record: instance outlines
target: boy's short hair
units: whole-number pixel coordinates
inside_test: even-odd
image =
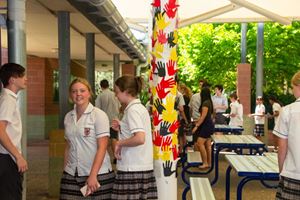
[[[104,80],[101,80],[100,85],[102,88],[108,88],[109,87],[109,83],[106,79],[102,79]]]
[[[16,77],[14,78],[21,77],[25,76],[25,68],[22,66],[18,64],[14,63],[7,63],[3,65],[2,65],[0,69],[0,79],[3,85],[3,87],[7,87],[5,86],[9,85],[9,79],[12,77]]]

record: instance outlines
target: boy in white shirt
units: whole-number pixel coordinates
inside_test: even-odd
[[[21,118],[17,103],[17,92],[26,88],[26,83],[27,79],[25,75],[25,68],[18,64],[12,63],[6,63],[0,69],[0,78],[4,88],[2,89],[0,99],[0,169],[0,199],[11,199],[22,200],[22,191],[23,173],[28,169],[28,165],[21,152],[21,147],[22,127]]]

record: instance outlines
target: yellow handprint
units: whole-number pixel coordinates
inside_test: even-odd
[[[168,59],[175,61],[176,62],[178,58],[177,56],[177,52],[176,47],[174,47],[171,49],[170,58]]]
[[[158,14],[156,20],[157,18],[157,23],[158,29],[162,30],[166,28],[164,27],[167,27],[170,23],[171,22],[166,22],[165,20],[165,16],[161,13]]]
[[[169,146],[165,146],[167,147],[162,148],[162,152],[161,159],[164,161],[170,160],[171,158],[171,152],[172,154],[171,149]]]
[[[178,143],[178,136],[176,131],[173,135],[172,133],[172,145],[177,145]],[[177,129],[177,131],[178,131],[178,130]]]
[[[178,84],[174,85],[175,86],[170,89],[170,93],[175,96],[176,96],[177,92],[177,85]]]
[[[163,44],[157,43],[156,43],[154,47],[154,50],[152,51],[152,55],[156,57],[157,58],[162,58],[162,54],[164,49],[163,46]]]
[[[159,146],[155,146],[154,144],[153,149],[153,154],[154,160],[159,160],[161,156],[160,153],[160,147]]]
[[[177,119],[177,115],[178,115],[175,109],[174,110],[174,106],[172,109],[167,109],[162,111],[162,115],[163,121],[166,121],[171,123],[175,120]]]

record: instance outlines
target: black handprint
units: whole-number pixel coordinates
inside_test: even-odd
[[[166,75],[165,63],[162,62],[158,62],[157,71],[158,69],[158,76],[161,77],[165,77]]]
[[[159,114],[162,114],[162,111],[165,110],[166,110],[164,106],[162,104],[162,100],[160,99],[156,99],[154,103],[154,105]]]
[[[176,170],[172,171],[171,170],[173,162],[169,161],[166,161],[165,164],[163,162],[163,168],[164,176],[171,176],[174,172],[175,174]]]
[[[174,42],[175,38],[174,37],[174,32],[170,32],[168,35],[168,41],[169,47],[173,47],[177,44],[175,43]]]
[[[154,15],[156,19],[161,12],[161,7],[156,7],[154,11]]]
[[[160,135],[165,136],[169,134],[170,134],[172,133],[168,131],[170,126],[172,125],[169,123],[170,122],[165,121],[161,123],[160,131]]]

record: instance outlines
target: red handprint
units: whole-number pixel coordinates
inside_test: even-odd
[[[161,119],[159,119],[159,113],[156,111],[154,111],[153,114],[153,125],[156,126],[163,120]]]
[[[175,69],[175,61],[171,60],[169,60],[167,64],[167,68],[169,76],[170,76],[174,75],[177,71],[177,69]]]
[[[163,77],[160,83],[163,88],[169,88],[173,87],[176,83],[176,82],[173,77],[169,78],[170,79],[165,80],[165,77]]]
[[[165,44],[167,42],[167,38],[166,33],[163,32],[163,30],[159,30],[159,32],[157,36],[158,38],[159,43],[161,44]]]
[[[179,154],[178,149],[176,145],[172,145],[171,150],[172,148],[173,158],[175,161],[177,159]]]
[[[168,2],[165,6],[166,15],[167,14],[169,18],[174,18],[178,9],[176,8],[180,5],[177,5],[170,3],[170,0],[169,3]]]
[[[150,80],[152,81],[153,79],[153,72],[151,71],[150,70],[149,79]]]
[[[156,62],[156,58],[154,55],[153,58],[151,61],[151,67],[152,67],[151,71],[154,72],[157,66]]]
[[[154,7],[160,7],[161,5],[161,0],[154,0],[153,3],[150,4]]]
[[[158,84],[156,87],[156,89],[158,96],[160,99],[164,99],[170,91],[165,92],[165,88],[162,87],[161,84]]]
[[[167,136],[163,138],[162,145],[161,146],[162,150],[164,150],[168,149],[168,148],[171,144],[172,143],[172,139],[171,136]]]
[[[177,128],[178,130],[179,125],[180,127],[180,122],[177,120],[173,122],[170,127],[169,130],[171,133],[174,133]]]
[[[163,136],[160,135],[158,131],[155,131],[154,134],[153,144],[156,146],[159,146],[160,147],[162,143]]]
[[[152,36],[151,38],[152,44],[152,49],[154,47],[157,40],[153,38],[155,37]]]

